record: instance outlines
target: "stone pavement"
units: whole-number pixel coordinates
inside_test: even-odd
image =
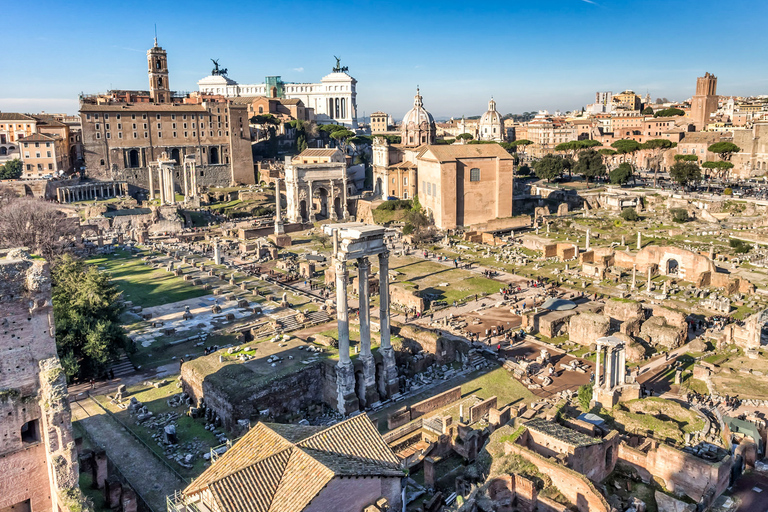
[[[91,399],[86,399],[72,404],[72,420],[78,422],[87,432],[89,436],[97,445],[106,450],[108,456],[134,489],[154,512],[162,512],[166,510],[166,497],[189,484],[168,469],[157,456],[141,443]]]

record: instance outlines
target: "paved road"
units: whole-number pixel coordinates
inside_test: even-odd
[[[72,403],[73,421],[79,421],[96,444],[106,450],[108,456],[115,464],[132,486],[154,512],[162,512],[166,510],[166,496],[184,488],[188,484],[170,471],[151,451],[137,440],[118,423],[104,412],[91,398]]]

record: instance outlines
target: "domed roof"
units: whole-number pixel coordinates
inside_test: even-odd
[[[434,124],[434,120],[432,115],[427,110],[423,108],[422,98],[419,93],[419,89],[417,87],[417,93],[414,99],[414,107],[405,114],[402,121],[402,125],[406,126],[412,123],[415,125],[419,125],[423,122],[427,122],[429,125]]]
[[[501,123],[502,120],[500,115],[496,109],[496,103],[492,98],[489,102],[488,110],[482,116],[480,121],[480,125],[502,124]]]

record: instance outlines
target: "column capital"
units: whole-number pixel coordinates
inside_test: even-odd
[[[366,272],[370,270],[371,264],[369,259],[366,255],[357,259],[358,268],[362,271],[366,271]]]
[[[335,257],[334,262],[334,267],[337,273],[342,273],[346,274],[348,273],[347,264],[346,260],[341,260]]]

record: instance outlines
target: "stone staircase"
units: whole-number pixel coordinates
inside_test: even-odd
[[[296,320],[296,315],[291,315],[287,316],[281,318],[277,320],[278,323],[281,327],[284,332],[288,332],[299,329],[303,326]]]
[[[114,373],[115,378],[121,378],[130,375],[134,374],[136,370],[131,362],[128,358],[126,353],[122,352],[119,358],[110,366],[110,370]]]
[[[486,362],[485,358],[476,351],[470,352],[469,357],[469,365],[472,367],[477,368],[482,365]]]
[[[317,324],[324,323],[328,322],[330,320],[330,316],[323,310],[320,310],[309,313],[307,316],[308,321],[313,324]]]

